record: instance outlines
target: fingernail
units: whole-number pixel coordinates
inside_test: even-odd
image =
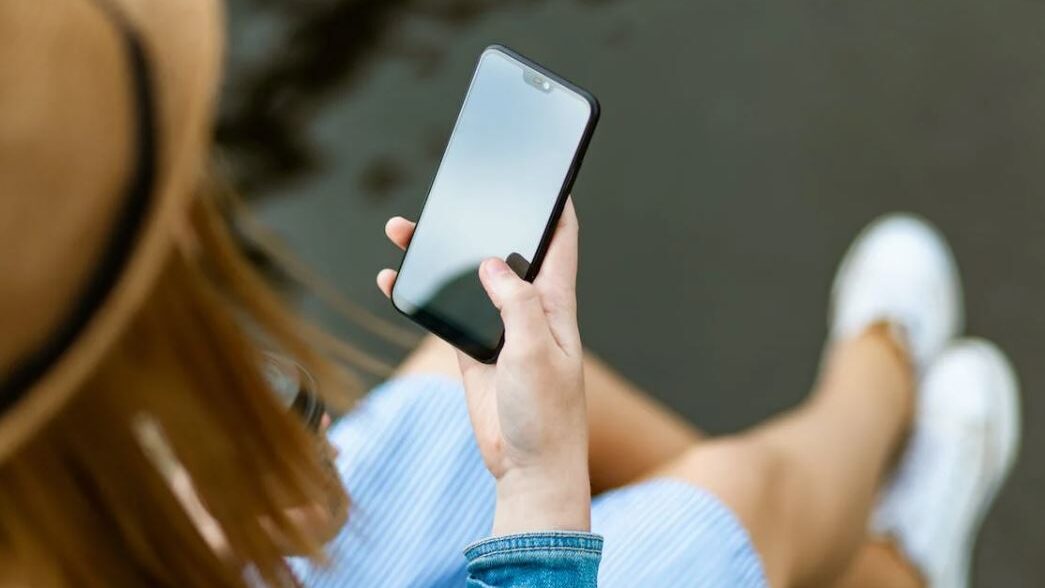
[[[497,278],[504,277],[507,273],[511,272],[511,270],[504,261],[498,258],[490,258],[483,262],[483,269],[489,276]]]

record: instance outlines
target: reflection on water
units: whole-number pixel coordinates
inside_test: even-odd
[[[309,125],[326,100],[341,93],[350,93],[378,56],[391,56],[409,61],[419,78],[433,74],[441,65],[447,46],[415,31],[437,29],[450,34],[496,12],[532,8],[549,0],[230,0],[231,56],[216,136],[234,183],[249,196],[320,170],[324,158],[308,134]],[[403,170],[394,162],[383,158],[369,161],[360,182],[363,193],[374,198],[384,198],[402,182]],[[579,4],[596,8],[609,0],[576,0]],[[440,135],[431,142],[440,153],[446,137]],[[616,36],[606,42],[619,43]]]

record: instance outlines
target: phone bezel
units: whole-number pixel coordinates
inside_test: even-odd
[[[601,113],[600,104],[593,94],[552,71],[502,44],[492,44],[481,52],[454,125],[455,132],[483,58],[488,52],[497,52],[506,57],[552,81],[575,94],[588,103],[590,113],[579,143],[538,245],[524,280],[532,282],[539,272],[555,229],[582,163]],[[389,298],[395,310],[478,361],[485,363],[495,363],[504,343],[503,329],[498,344],[492,348],[477,341],[468,334],[454,325],[419,307],[414,308],[412,312],[401,308],[395,301],[395,285]],[[419,227],[423,220],[423,213],[435,183],[436,173],[432,179],[417,222]],[[401,256],[399,267],[400,272],[410,247]],[[444,155],[453,137],[452,132],[444,149]]]

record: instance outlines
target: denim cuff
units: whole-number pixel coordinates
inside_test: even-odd
[[[466,583],[467,588],[596,588],[603,543],[603,537],[591,533],[569,532],[538,532],[512,535],[487,539],[470,545],[465,551],[468,575]]]
[[[587,552],[591,554],[601,556],[603,545],[603,537],[592,533],[580,532],[548,531],[546,532],[531,532],[484,539],[467,546],[464,552],[466,558],[471,561],[483,556],[505,554],[514,552],[537,551],[554,551],[559,550]]]

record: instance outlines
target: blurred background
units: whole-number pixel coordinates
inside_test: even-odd
[[[733,0],[231,0],[231,49],[218,136],[226,164],[254,208],[304,258],[356,302],[408,330],[372,282],[379,268],[398,265],[399,254],[383,240],[383,224],[394,213],[416,219],[481,48],[493,42],[505,43],[596,93],[604,114],[574,192],[582,226],[581,325],[586,344],[633,380],[713,434],[734,431],[797,403],[809,390],[819,362],[831,277],[851,238],[873,217],[891,210],[915,211],[938,223],[955,248],[966,283],[969,332],[995,339],[1011,354],[1024,384],[1026,424],[1022,460],[987,523],[978,547],[976,586],[1045,586],[1045,430],[1045,409],[1039,392],[1045,385],[1045,148],[1045,2],[1038,0],[878,0],[863,3],[820,0],[798,3]],[[365,334],[305,297],[305,309],[391,363],[407,350]]]

